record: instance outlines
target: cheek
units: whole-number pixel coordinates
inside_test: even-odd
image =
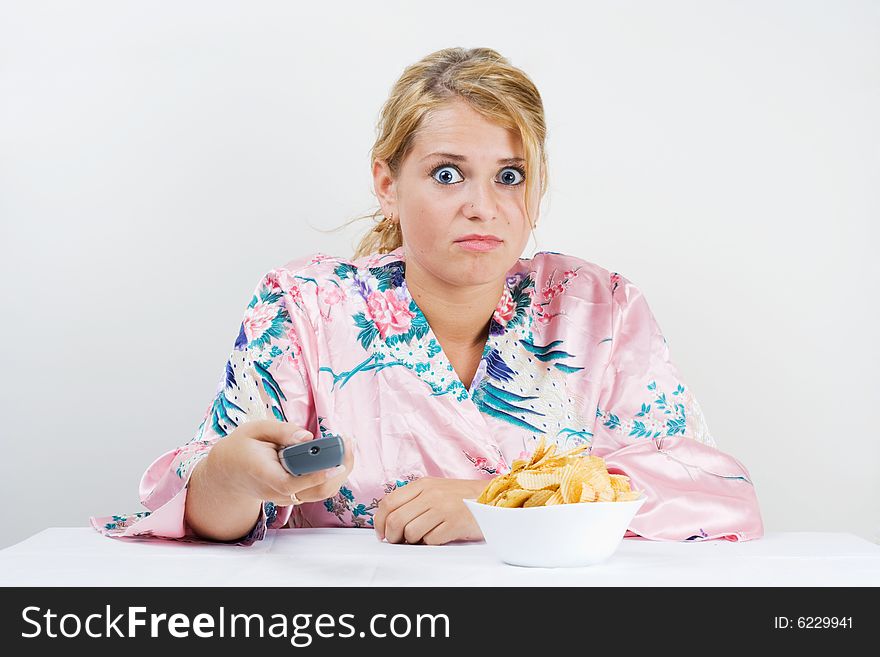
[[[431,245],[447,236],[453,228],[455,212],[454,208],[445,206],[440,202],[429,199],[426,199],[419,203],[414,203],[403,209],[407,213],[405,219],[408,237],[411,241]]]

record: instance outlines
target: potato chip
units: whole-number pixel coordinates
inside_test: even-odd
[[[542,472],[524,471],[517,474],[515,478],[516,482],[521,488],[534,491],[543,489],[560,483],[560,476],[558,472],[554,471]]]
[[[597,493],[595,489],[588,483],[584,482],[582,488],[581,495],[579,499],[580,502],[592,502],[596,501],[597,497]]]
[[[512,466],[511,473],[515,473],[520,471],[524,469],[527,465],[527,461],[518,459],[513,461]]]
[[[523,505],[523,507],[541,506],[545,505],[548,499],[553,496],[555,491],[547,489],[534,491],[532,495]]]
[[[559,490],[563,497],[564,503],[572,503],[580,501],[581,493],[581,489],[583,485],[583,479],[579,465],[575,463],[569,463],[561,469],[561,478]]]
[[[504,475],[499,477],[494,478],[484,490],[479,501],[486,503],[491,503],[512,486],[515,488],[517,487],[514,479],[508,475]]]
[[[534,493],[534,491],[521,489],[508,489],[504,494],[496,506],[507,507],[521,507]]]
[[[584,469],[584,480],[590,483],[597,491],[601,491],[607,488],[611,488],[611,481],[607,470],[600,466],[592,466]]]
[[[630,487],[629,486],[629,477],[619,474],[610,474],[611,486],[616,491],[628,491]]]
[[[616,494],[609,484],[607,487],[598,491],[597,497],[596,501],[603,502],[608,502],[615,501]]]
[[[544,436],[542,436],[538,444],[529,461],[526,463],[525,468],[531,468],[539,461],[543,458],[545,451],[545,443]]]
[[[604,459],[587,453],[591,446],[587,444],[579,445],[565,452],[558,452],[556,443],[547,444],[543,435],[530,458],[514,460],[512,470],[490,480],[477,499],[480,503],[511,508],[543,506],[591,502],[626,501],[638,499],[642,493],[631,489],[629,476],[609,473]]]
[[[528,469],[538,469],[548,465],[553,460],[556,449],[556,444],[551,444],[536,461],[528,466]]]

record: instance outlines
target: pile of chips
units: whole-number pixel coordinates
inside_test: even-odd
[[[631,490],[628,476],[609,473],[602,458],[590,455],[581,455],[590,445],[581,445],[565,453],[555,454],[556,444],[546,447],[543,435],[536,449],[528,461],[519,459],[514,461],[510,472],[492,479],[477,499],[478,503],[502,507],[529,507],[588,502],[630,501],[639,498],[641,492]]]

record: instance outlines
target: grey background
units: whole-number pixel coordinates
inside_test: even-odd
[[[404,67],[439,47],[492,46],[529,74],[543,94],[549,128],[550,196],[544,200],[537,249],[572,253],[629,277],[643,290],[670,344],[672,357],[700,402],[716,442],[747,465],[755,481],[767,531],[847,531],[880,543],[880,451],[873,413],[878,399],[877,258],[880,163],[880,11],[876,2],[527,2],[483,3],[337,2],[318,6],[284,2],[0,2],[0,360],[2,547],[48,527],[88,525],[88,516],[139,511],[138,481],[152,460],[193,436],[215,389],[252,290],[264,271],[313,250],[349,257],[366,221],[334,234],[321,233],[374,208],[369,156],[378,109]]]

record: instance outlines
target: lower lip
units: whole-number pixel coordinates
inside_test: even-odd
[[[485,252],[493,250],[501,245],[503,242],[492,240],[465,240],[456,242],[458,245],[467,250],[479,252]]]

